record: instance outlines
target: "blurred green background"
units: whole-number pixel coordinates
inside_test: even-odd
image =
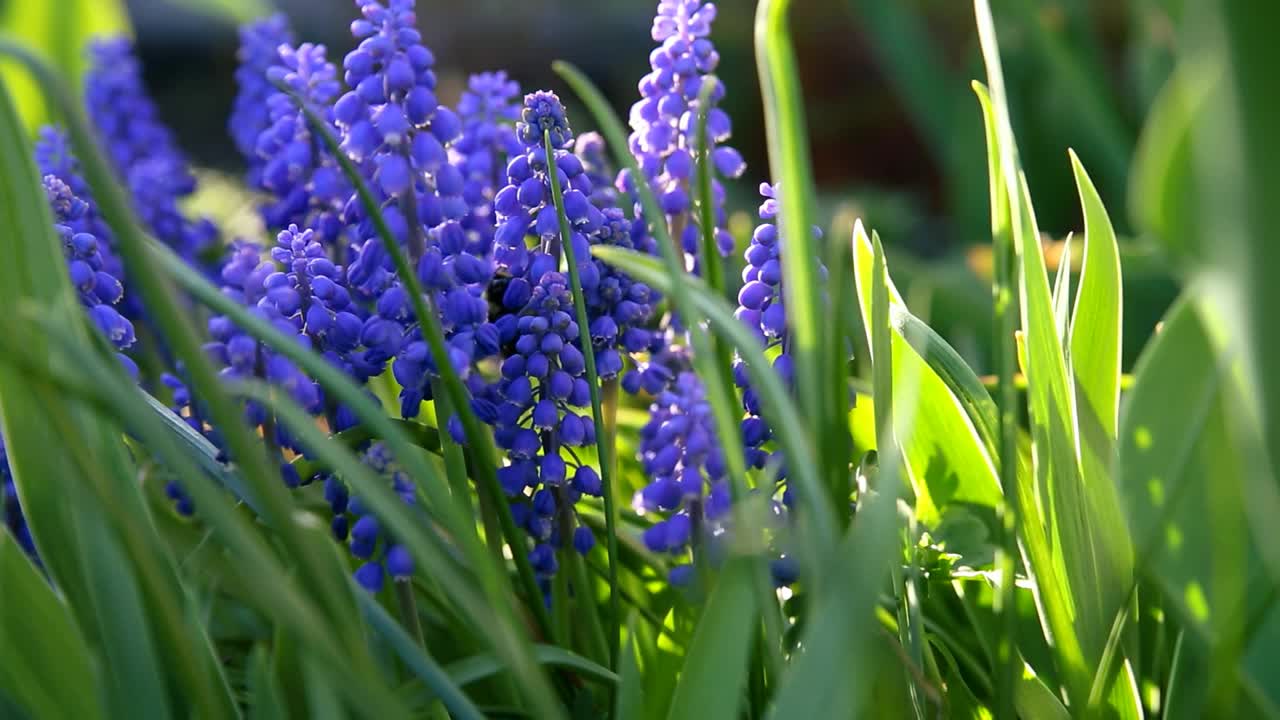
[[[989,226],[984,143],[979,108],[968,85],[982,70],[970,5],[952,0],[808,0],[796,4],[794,22],[823,218],[835,228],[856,214],[881,233],[911,304],[979,368],[986,368],[989,337]],[[1131,237],[1126,186],[1131,157],[1145,118],[1173,63],[1179,0],[995,0],[993,7],[1003,48],[1011,109],[1042,231],[1050,242],[1082,227],[1066,150],[1073,147],[1090,170],[1123,239],[1126,274],[1126,368],[1177,292],[1161,256],[1141,238]],[[196,164],[235,175],[241,167],[224,127],[233,98],[237,22],[275,9],[287,13],[299,38],[326,44],[337,59],[351,47],[352,0],[45,0],[0,0],[5,25],[24,33],[56,36],[69,65],[77,35],[58,25],[73,17],[110,15],[113,2],[128,15],[144,65],[146,82]],[[566,58],[584,69],[622,111],[637,97],[636,82],[648,69],[649,27],[655,3],[647,0],[418,0],[419,26],[437,57],[442,99],[453,102],[470,72],[506,68],[526,88],[564,89],[550,71],[551,59]],[[748,160],[750,170],[731,190],[738,228],[750,229],[757,183],[767,178],[763,122],[751,39],[752,1],[724,0],[714,30],[736,145]],[[586,114],[573,112],[578,130],[587,129]]]

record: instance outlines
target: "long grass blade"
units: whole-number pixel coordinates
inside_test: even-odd
[[[368,665],[372,662],[362,644],[357,627],[346,621],[354,611],[350,596],[340,591],[341,582],[315,547],[312,538],[292,521],[292,501],[279,477],[278,462],[272,462],[261,443],[243,421],[242,412],[225,394],[193,328],[180,311],[176,291],[163,275],[152,271],[146,241],[131,206],[97,144],[78,104],[71,97],[64,84],[43,62],[9,39],[0,40],[0,53],[23,64],[39,81],[65,121],[73,145],[103,215],[116,234],[117,244],[132,286],[148,308],[150,316],[185,367],[196,395],[202,399],[227,445],[228,453],[245,473],[249,493],[261,503],[265,518],[274,526],[298,563],[299,574],[335,625],[335,635],[345,643],[355,663]]]
[[[616,674],[605,667],[557,646],[538,644],[533,647],[534,656],[539,663],[574,671],[584,676],[607,685],[615,685],[620,680]],[[445,670],[452,682],[460,686],[466,686],[492,676],[503,671],[504,667],[501,660],[491,655],[477,655],[453,662]]]
[[[461,720],[480,720],[484,716],[461,690],[458,683],[426,653],[405,630],[399,626],[375,600],[360,588],[353,586],[360,606],[373,629],[384,637],[392,646],[397,654],[429,689],[437,695],[454,718]]]
[[[46,323],[42,326],[53,344],[54,353],[36,358],[19,343],[0,343],[5,361],[15,363],[33,375],[56,385],[59,390],[85,399],[104,412],[131,419],[134,434],[176,475],[189,479],[186,488],[193,497],[201,517],[213,527],[235,557],[238,570],[250,577],[288,577],[288,572],[275,558],[270,548],[220,489],[209,483],[156,412],[140,397],[143,393],[130,382],[114,359],[76,353],[76,346],[65,330]],[[379,692],[377,679],[360,676],[358,669],[349,666],[350,659],[331,633],[324,632],[322,611],[290,581],[273,585],[245,584],[252,592],[250,599],[274,620],[298,635],[312,651],[324,660],[333,680],[363,678],[343,685],[355,701],[390,710],[385,698],[366,694]],[[12,325],[12,317],[4,321],[4,338],[32,337],[31,325]],[[120,512],[110,495],[99,494],[99,504],[110,511]],[[49,358],[76,357],[74,370]],[[335,563],[332,572],[342,574]]]
[[[763,103],[770,164],[780,202],[779,229],[786,245],[786,258],[782,268],[789,350],[795,359],[797,395],[803,418],[817,448],[818,474],[831,489],[847,484],[847,458],[833,455],[848,445],[838,435],[846,425],[826,384],[826,365],[835,354],[828,351],[828,343],[843,344],[841,336],[823,336],[823,309],[818,261],[822,256],[814,239],[816,190],[813,179],[802,89],[788,21],[791,0],[762,0],[756,7],[754,41]],[[838,516],[841,526],[846,518]]]
[[[13,701],[34,717],[73,717],[91,720],[104,717],[100,688],[92,667],[90,651],[68,608],[11,537],[0,532],[0,665],[0,684]],[[32,628],[40,628],[33,637]]]
[[[1074,387],[1067,355],[1055,330],[1050,289],[1032,205],[1019,162],[1006,102],[999,53],[987,0],[975,0],[975,12],[991,90],[989,100],[983,97],[994,169],[1000,182],[993,184],[993,209],[1008,210],[1007,218],[994,218],[998,234],[1008,231],[1015,265],[1028,386],[1027,391],[1035,481],[1044,500],[1046,526],[1023,531],[1023,536],[1045,532],[1053,543],[1049,561],[1061,574],[1050,582],[1049,567],[1036,568],[1041,596],[1062,595],[1043,604],[1055,640],[1054,651],[1072,704],[1084,704],[1095,667],[1132,576],[1132,552],[1126,528],[1112,520],[1120,516],[1113,489],[1106,483],[1087,484],[1081,468]]]
[[[734,559],[727,563],[710,598],[686,655],[684,664],[668,714],[668,720],[722,719],[727,720],[739,717],[747,676],[746,670],[754,634],[742,630],[752,626],[758,611],[752,590],[753,578],[751,564],[744,559]]]

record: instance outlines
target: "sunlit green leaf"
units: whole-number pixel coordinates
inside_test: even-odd
[[[951,502],[965,502],[994,507],[999,503],[1000,490],[989,448],[975,426],[975,421],[957,396],[907,338],[914,339],[937,362],[952,360],[959,364],[950,375],[954,377],[965,375],[965,367],[955,354],[946,355],[941,338],[931,337],[918,329],[919,322],[910,316],[896,288],[890,283],[888,287],[890,307],[889,324],[892,330],[894,426],[905,457],[905,469],[915,491],[921,522],[936,525],[942,509]],[[855,229],[853,240],[854,273],[869,344],[875,353],[876,344],[871,336],[872,245],[860,223]]]

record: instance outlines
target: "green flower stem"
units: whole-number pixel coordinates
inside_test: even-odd
[[[417,607],[416,599],[411,581],[396,579],[393,583],[401,617],[401,623],[420,648],[426,649],[426,644]]]
[[[433,400],[439,438],[447,477],[455,500],[464,516],[474,518],[475,510],[472,500],[466,460],[462,449],[453,439],[448,430],[448,420],[453,413],[449,397],[443,390],[438,379],[432,381]]]
[[[591,346],[585,296],[582,289],[576,254],[571,240],[572,234],[563,204],[563,195],[556,172],[548,172],[554,205],[558,216],[562,248],[566,259],[570,281],[574,297],[579,335],[585,361],[587,378],[590,389],[593,418],[596,429],[596,442],[601,472],[603,498],[605,507],[608,562],[610,578],[610,640],[609,644],[610,668],[616,670],[619,638],[622,624],[620,604],[615,589],[617,585],[617,546],[613,486],[613,449],[606,433],[601,400],[601,390],[595,360],[594,348]],[[544,147],[550,167],[554,167],[555,153],[548,131],[544,131]],[[570,538],[561,538],[562,543],[570,542]]]
[[[575,588],[575,599],[582,604],[596,605],[596,600],[590,577],[587,572],[585,558],[574,550],[570,557],[570,567],[572,571],[572,583]],[[592,607],[589,612],[584,613],[587,620],[587,631],[590,644],[590,657],[599,663],[604,664],[609,661],[609,644],[606,638],[604,628],[597,611]]]

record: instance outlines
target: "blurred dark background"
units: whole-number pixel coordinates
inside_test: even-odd
[[[985,247],[989,240],[985,140],[971,80],[983,77],[970,3],[957,0],[796,0],[793,18],[824,224],[857,214],[884,237],[899,284],[909,286],[913,307],[980,364],[990,331]],[[1067,149],[1074,148],[1093,177],[1121,235],[1128,233],[1126,186],[1130,159],[1148,109],[1168,73],[1173,52],[1177,0],[993,0],[1014,123],[1042,230],[1050,240],[1082,228]],[[548,87],[566,96],[577,132],[593,125],[549,68],[553,59],[567,59],[587,71],[623,116],[637,96],[636,82],[648,70],[649,30],[656,0],[418,0],[418,25],[436,55],[442,101],[454,102],[469,73],[504,68],[527,90]],[[125,0],[144,64],[147,83],[195,163],[236,174],[240,160],[224,130],[235,89],[236,21],[273,8],[287,13],[299,39],[325,43],[336,62],[354,45],[347,28],[356,11],[352,0]],[[712,36],[722,57],[719,74],[729,89],[724,105],[735,122],[733,143],[749,161],[748,175],[731,189],[731,205],[746,228],[756,205],[755,187],[768,173],[752,36],[754,2],[723,0]],[[1176,291],[1161,261],[1140,242],[1125,238],[1128,326],[1126,357],[1132,358]]]
[[[808,105],[817,178],[825,196],[867,195],[865,202],[884,203],[917,221],[905,223],[913,247],[927,254],[984,238],[986,189],[980,174],[985,160],[979,111],[968,81],[981,76],[970,4],[947,0],[799,0],[794,25]],[[1122,226],[1126,169],[1143,115],[1161,81],[1173,38],[1160,39],[1161,14],[1152,0],[1003,0],[995,3],[1017,129],[1044,230],[1060,234],[1079,225],[1065,148],[1076,148]],[[548,67],[551,59],[568,59],[586,70],[623,112],[636,97],[635,83],[647,69],[650,20],[656,3],[640,0],[469,0],[465,1],[419,0],[419,27],[437,56],[443,99],[454,99],[468,73],[504,67],[527,88],[563,89]],[[151,88],[194,157],[205,164],[232,169],[236,159],[223,128],[234,91],[236,25],[216,7],[243,5],[216,0],[203,6],[196,0],[127,0]],[[749,160],[749,188],[767,175],[756,72],[751,41],[754,4],[745,0],[720,2],[713,38],[722,56],[720,73],[728,88],[726,106],[735,121],[735,144]],[[274,7],[288,14],[299,38],[324,43],[338,60],[353,44],[346,28],[355,13],[352,0],[273,0]],[[574,115],[580,129],[590,125],[580,112]]]

